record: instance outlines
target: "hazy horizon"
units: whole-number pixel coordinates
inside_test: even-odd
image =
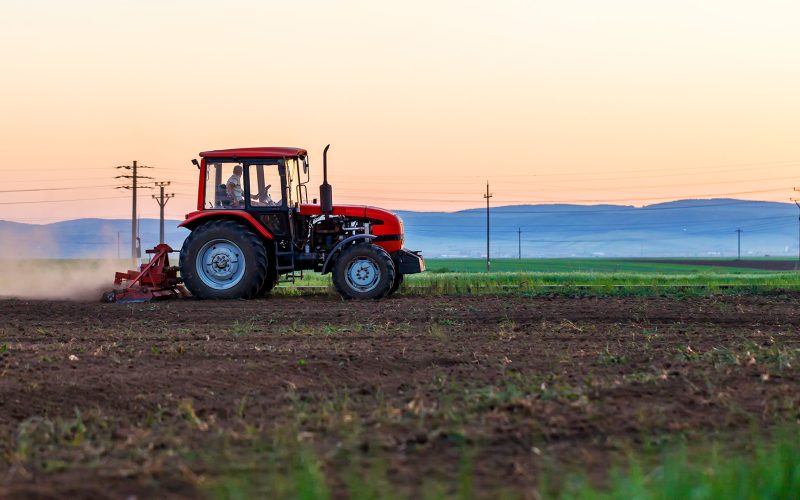
[[[742,256],[778,256],[798,258],[798,233],[797,210],[793,204],[729,199],[712,200],[687,200],[657,204],[641,208],[623,205],[588,206],[584,205],[524,205],[497,207],[492,210],[491,241],[494,258],[523,256],[533,258],[568,257],[687,257],[736,256],[737,240],[740,235]],[[27,256],[36,255],[42,258],[93,258],[123,256],[130,246],[130,221],[123,217],[114,219],[78,219],[45,225],[20,225],[0,220],[0,239],[19,243],[7,248],[11,256],[17,256],[19,246],[25,247]],[[485,257],[485,207],[460,212],[424,212],[398,211],[405,221],[407,247],[423,251],[427,257]],[[158,218],[141,218],[140,233],[143,248],[150,248],[158,242]],[[177,227],[178,218],[166,222],[166,241],[174,248],[180,248],[189,231]]]

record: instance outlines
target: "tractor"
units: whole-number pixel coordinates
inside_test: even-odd
[[[330,274],[336,291],[345,299],[380,299],[392,294],[401,286],[405,275],[424,272],[425,264],[421,253],[404,249],[404,228],[402,218],[388,211],[368,206],[334,205],[327,173],[328,144],[323,153],[323,182],[320,188],[320,199],[309,203],[307,186],[310,181],[308,153],[305,149],[284,147],[257,147],[200,152],[201,161],[191,160],[199,170],[197,210],[188,214],[180,226],[192,231],[181,246],[179,264],[180,280],[193,296],[202,299],[250,299],[268,294],[279,282],[292,282],[308,271]]]

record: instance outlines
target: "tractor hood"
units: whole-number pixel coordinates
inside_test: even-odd
[[[332,215],[343,216],[362,219],[368,219],[373,225],[372,229],[374,234],[387,236],[389,235],[402,237],[403,233],[403,223],[399,216],[387,210],[375,207],[359,205],[334,205]],[[317,204],[304,204],[299,206],[300,215],[309,216],[322,215],[321,206]]]

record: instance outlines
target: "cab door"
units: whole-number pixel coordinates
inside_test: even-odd
[[[292,241],[292,227],[289,208],[291,204],[288,194],[284,161],[280,159],[262,159],[245,161],[245,198],[248,211],[266,227],[279,243],[287,244]]]

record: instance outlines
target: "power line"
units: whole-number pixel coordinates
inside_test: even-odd
[[[751,184],[756,183],[786,181],[796,179],[797,176],[788,176],[784,177],[748,179],[744,179],[725,181],[690,183],[647,185],[626,184],[622,189],[614,189],[611,191],[620,192],[641,189],[661,189],[669,187],[702,186],[714,186],[722,184]],[[544,184],[529,182],[522,182],[518,181],[499,182],[494,184],[511,184],[516,187],[525,186],[534,186],[541,191],[543,188],[556,190],[585,191],[609,191],[609,188],[595,188],[575,187],[567,184],[563,185]],[[426,191],[421,191],[403,190],[404,193],[411,194],[462,195],[469,195],[473,193],[467,191],[446,191],[442,190]],[[351,193],[356,194],[362,192],[357,189],[341,188],[342,193]],[[444,186],[451,184],[451,180],[446,180],[441,183]],[[375,185],[375,181],[364,181],[363,183]],[[416,186],[420,183],[417,181],[412,181]],[[187,181],[186,185],[196,185]],[[630,180],[631,177],[620,178]]]
[[[516,200],[510,199],[499,200],[500,203],[545,204],[559,204],[592,203],[601,204],[623,202],[649,201],[668,200],[675,200],[676,196],[662,196],[656,197],[619,198],[613,199],[584,199],[562,200]],[[743,191],[735,192],[715,193],[695,194],[687,195],[681,199],[698,199],[718,197],[723,197],[747,194],[754,194],[785,191],[785,188],[776,188],[772,189]],[[448,200],[416,198],[408,198],[386,197],[370,196],[369,199],[392,201],[425,202],[448,203],[469,203],[471,200]]]
[[[759,162],[722,165],[705,165],[678,167],[667,167],[651,169],[611,170],[604,170],[605,173],[614,174],[624,174],[623,179],[627,179],[638,173],[647,174],[662,172],[669,172],[653,176],[681,176],[687,174],[678,172],[683,171],[716,173],[758,170],[762,171],[766,166],[783,166],[790,167],[800,162],[800,160],[782,160],[771,162]],[[560,173],[528,174],[493,174],[493,178],[514,178],[571,177],[578,176],[583,180],[587,179],[586,173],[577,172],[562,172]],[[358,177],[368,177],[389,179],[394,178],[402,179],[408,176],[385,174],[366,174]],[[462,174],[458,177],[476,179],[481,178],[481,174]],[[435,178],[439,175],[415,175],[415,179],[424,178]],[[569,166],[557,166],[561,170],[566,170]],[[431,170],[441,164],[431,165]],[[600,170],[596,166],[595,171]]]
[[[36,167],[35,170],[37,172],[47,172],[51,171],[60,172],[67,172],[75,170],[82,170],[80,171],[89,170],[103,170],[103,171],[107,170],[107,167],[71,167],[67,167],[53,168],[40,168]]]
[[[69,199],[49,200],[26,201],[12,202],[0,202],[0,205],[9,205],[32,204],[57,203],[65,202],[88,201],[100,200],[119,199],[128,198],[126,197],[93,197],[91,198],[81,198]]]
[[[0,193],[16,193],[33,192],[50,191],[73,190],[91,189],[102,188],[116,187],[116,185],[110,185],[89,186],[71,187],[45,188],[26,189],[4,190],[0,190]]]

